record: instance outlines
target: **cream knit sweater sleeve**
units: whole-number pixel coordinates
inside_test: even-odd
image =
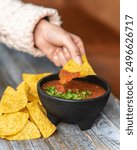
[[[8,46],[16,49],[20,51],[26,52],[34,56],[40,57],[45,55],[38,49],[34,47],[33,31],[35,27],[35,26],[39,21],[42,18],[47,16],[50,22],[54,24],[59,25],[61,24],[60,17],[58,14],[57,10],[49,8],[42,7],[31,4],[25,4],[19,0],[0,0],[0,42],[2,42],[6,44]]]

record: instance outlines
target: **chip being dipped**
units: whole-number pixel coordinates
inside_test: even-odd
[[[96,75],[96,74],[93,69],[90,65],[88,61],[86,56],[84,54],[82,57],[83,64],[81,65],[78,64],[73,60],[72,59],[68,61],[60,72],[59,75],[61,85],[62,84],[64,84],[70,81],[74,78],[84,77],[90,75]]]

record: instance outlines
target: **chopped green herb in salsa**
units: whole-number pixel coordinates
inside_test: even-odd
[[[77,88],[76,92],[71,91],[73,90],[68,90],[64,93],[65,92],[58,92],[55,86],[47,86],[45,90],[44,90],[48,95],[64,99],[69,99],[78,100],[87,98],[90,94],[91,96],[91,91],[87,90],[79,91]]]

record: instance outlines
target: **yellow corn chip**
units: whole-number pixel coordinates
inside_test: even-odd
[[[43,113],[47,116],[47,112],[45,108],[44,109],[43,105],[40,105],[40,107]]]
[[[36,102],[30,102],[32,103],[28,103],[27,106],[27,107],[32,118],[34,122],[45,139],[46,138],[47,138],[55,132],[56,128],[57,127],[53,124],[52,123],[44,114],[40,108],[39,104]]]
[[[16,134],[22,130],[27,122],[28,118],[28,114],[26,113],[20,112],[17,112],[9,114],[5,114],[1,116],[0,117],[0,136],[12,135]]]
[[[28,121],[24,128],[18,133],[15,135],[5,137],[6,139],[11,140],[26,140],[40,138],[41,136],[41,135],[38,129],[34,123],[29,121]]]
[[[84,77],[88,75],[95,75],[96,74],[93,69],[88,62],[88,61],[85,55],[82,56],[83,64],[81,65],[77,64],[76,62],[72,60],[72,59],[67,62],[64,66],[63,69],[69,72],[75,73],[76,72],[80,72],[81,77]]]
[[[28,84],[26,83],[28,82],[22,81],[17,87],[17,91],[21,93],[22,92],[23,94],[24,92],[26,96],[27,95],[29,90],[30,90],[30,88]]]
[[[2,111],[1,104],[1,99],[0,101],[0,117],[2,115]]]
[[[8,86],[5,91],[2,97],[1,104],[2,113],[11,113],[16,112],[25,107],[27,103],[28,99],[27,96],[28,90],[29,92],[29,88],[28,83],[27,85],[24,81],[23,83],[21,83],[17,89],[17,91],[15,91],[12,87]]]
[[[39,98],[38,93],[35,89],[35,91],[32,89],[30,89],[28,96],[28,102],[36,101],[37,102],[41,105],[42,105],[42,104]]]
[[[21,76],[23,76],[23,80],[28,83],[28,84],[33,91],[36,92],[37,90],[37,84],[40,79],[48,75],[50,75],[50,73],[36,74],[27,74],[25,73]]]
[[[30,102],[35,101],[39,102],[40,105],[42,105],[38,95],[37,91],[35,91],[32,89],[30,89],[28,96],[28,101]]]
[[[33,122],[33,120],[29,113],[29,111],[27,107],[24,108],[19,111],[22,112],[23,112],[28,114],[29,116],[29,118],[28,119]]]
[[[36,101],[40,103],[41,105],[40,99],[39,101],[39,97],[37,91],[37,84],[40,79],[46,76],[50,75],[50,73],[36,74],[27,74],[25,73],[21,76],[23,76],[23,80],[28,83],[28,84],[30,87],[29,95],[28,96],[28,100],[31,101]]]
[[[1,139],[5,138],[5,136],[1,136],[0,134],[0,138],[3,138]]]
[[[24,108],[19,111],[22,112],[29,114],[29,112],[27,108],[27,107]]]

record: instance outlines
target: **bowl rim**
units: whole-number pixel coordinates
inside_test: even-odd
[[[105,93],[103,95],[93,98],[89,98],[81,100],[80,98],[80,100],[68,99],[64,99],[52,96],[49,95],[44,92],[41,88],[41,86],[40,86],[42,81],[46,79],[44,78],[47,78],[51,76],[56,76],[60,73],[55,73],[51,74],[40,79],[37,84],[37,91],[41,90],[39,91],[43,93],[42,94],[48,97],[53,98],[54,98],[54,100],[65,102],[74,102],[72,103],[76,102],[75,103],[81,102],[79,103],[88,102],[99,100],[98,99],[103,97],[109,94],[110,92],[111,94],[111,87],[109,83],[101,77],[97,75],[89,75],[85,77],[91,76],[95,77],[102,81],[107,85],[107,89]],[[38,91],[38,95],[40,99],[39,93]]]

